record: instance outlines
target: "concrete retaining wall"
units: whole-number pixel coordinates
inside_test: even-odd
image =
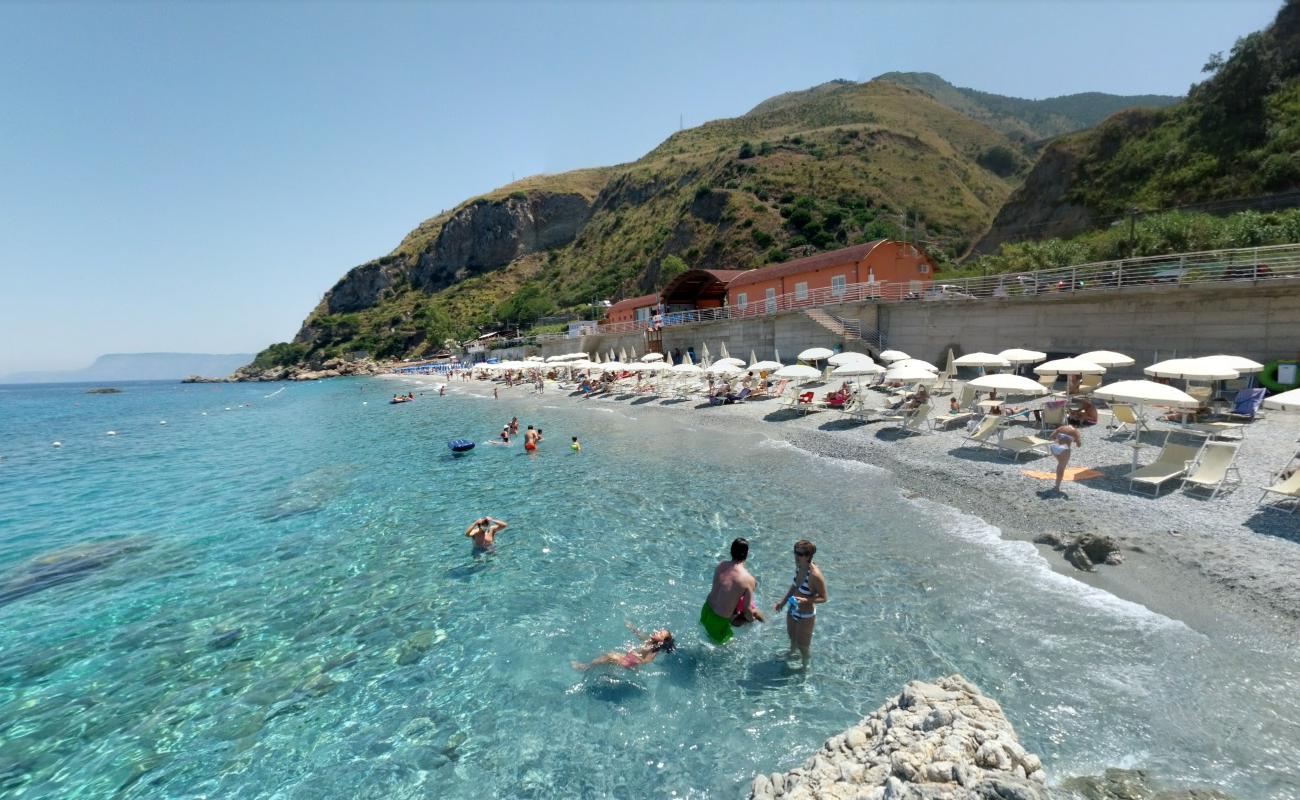
[[[960,352],[997,351],[1011,347],[1024,347],[1056,353],[1076,353],[1099,349],[1118,350],[1134,357],[1139,367],[1164,358],[1229,353],[1264,361],[1296,357],[1300,349],[1300,280],[1280,279],[1263,283],[1168,285],[972,301],[923,302],[894,304],[846,304],[829,309],[837,316],[859,320],[865,329],[882,329],[888,346],[941,365],[950,346]],[[843,345],[841,339],[797,310],[770,316],[670,326],[662,330],[664,351],[694,347],[698,355],[704,343],[715,358],[723,341],[732,355],[747,360],[752,350],[759,359],[772,358],[777,350],[787,363],[806,347]],[[612,335],[595,335],[549,342],[541,347],[497,351],[504,359],[538,354],[546,356],[580,350],[588,353],[624,349],[646,352],[645,332]],[[860,343],[850,343],[849,349],[863,349]]]

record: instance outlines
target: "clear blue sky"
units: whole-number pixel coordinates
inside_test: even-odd
[[[1082,91],[1184,94],[1211,51],[1229,50],[1236,38],[1269,24],[1281,2],[970,2],[631,4],[453,3],[0,3],[0,371],[82,366],[100,353],[157,351],[250,352],[293,336],[303,318],[347,268],[390,251],[419,221],[519,176],[636,160],[678,127],[741,114],[768,96],[838,78],[865,80],[888,70],[932,71],[959,85],[1031,99]]]

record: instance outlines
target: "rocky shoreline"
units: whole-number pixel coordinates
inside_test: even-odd
[[[876,800],[912,798],[931,800],[1047,800],[1046,777],[1039,757],[1025,750],[999,704],[959,674],[932,682],[912,681],[897,696],[850,729],[827,740],[823,747],[802,765],[786,773],[761,774],[753,780],[749,797],[755,800],[822,798]]]
[[[260,368],[250,364],[237,370],[230,376],[221,378],[190,375],[183,379],[181,383],[224,383],[290,381],[309,381],[337,377],[374,376],[390,372],[390,367],[369,359],[355,361],[333,358],[316,365],[295,365]]]

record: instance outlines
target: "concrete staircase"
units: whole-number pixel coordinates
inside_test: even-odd
[[[882,331],[871,329],[864,330],[860,321],[853,319],[836,316],[822,309],[816,308],[805,310],[801,313],[841,340],[846,345],[852,342],[859,341],[877,352],[884,347],[884,337]]]

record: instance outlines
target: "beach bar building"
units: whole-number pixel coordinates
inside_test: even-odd
[[[648,326],[660,302],[660,294],[648,294],[617,302],[610,307],[601,325],[611,325],[636,322]]]
[[[873,299],[899,300],[910,296],[919,298],[932,282],[937,265],[924,251],[912,244],[888,240],[879,240],[740,273],[727,284],[727,301],[733,317],[815,306],[829,303]]]

